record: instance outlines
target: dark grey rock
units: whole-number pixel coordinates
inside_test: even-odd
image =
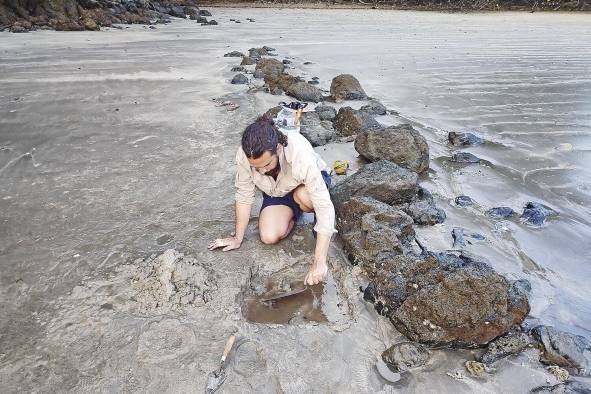
[[[338,133],[343,136],[349,136],[357,134],[362,131],[374,128],[381,128],[382,126],[376,121],[372,115],[358,110],[354,110],[350,107],[341,107],[333,121],[334,127],[337,132]]]
[[[527,348],[532,346],[535,342],[528,334],[520,331],[512,331],[500,337],[489,343],[486,351],[480,358],[481,362],[489,365],[503,358],[520,353]]]
[[[244,72],[247,70],[242,66],[235,66],[230,70],[233,72]]]
[[[206,17],[202,16],[197,16],[195,20],[196,20],[196,22],[201,24],[204,25],[202,24],[207,24],[208,22]]]
[[[306,82],[309,84],[314,85],[319,85],[319,81],[315,80],[310,80]]]
[[[301,117],[300,132],[310,142],[312,146],[319,146],[327,144],[333,137],[335,133],[331,122],[327,121],[321,121],[317,112],[304,112]]]
[[[368,104],[361,107],[360,110],[368,113],[371,115],[386,115],[387,113],[387,109],[383,104],[376,100],[371,100]]]
[[[255,70],[253,74],[253,77],[257,79],[262,79],[266,76],[265,75],[261,70]]]
[[[291,61],[287,59],[283,59],[282,62],[283,64],[287,65],[292,63]]]
[[[242,57],[245,55],[241,52],[237,51],[234,51],[224,54],[224,57]]]
[[[337,102],[344,100],[362,100],[368,97],[359,82],[355,77],[349,74],[342,74],[332,79],[330,90],[330,94],[333,99]]]
[[[355,143],[355,149],[365,158],[370,161],[384,160],[388,160],[419,173],[423,172],[429,168],[429,148],[425,138],[409,124],[402,124],[402,125],[386,127],[377,127],[370,129],[359,131]]]
[[[409,203],[397,205],[397,206],[411,217],[416,224],[423,225],[432,225],[444,222],[446,218],[446,215],[444,211],[436,206],[432,196],[430,192],[419,186],[416,197]]]
[[[342,182],[334,186],[330,190],[333,201],[336,204],[343,202],[354,196],[367,196],[390,205],[407,203],[411,202],[418,192],[418,177],[415,172],[405,169],[389,161],[383,160],[377,162],[371,163],[364,166],[354,174],[349,176]]]
[[[381,358],[393,372],[402,372],[425,365],[430,360],[430,353],[428,349],[419,343],[411,342],[403,342],[393,345],[382,353]]]
[[[199,15],[199,10],[197,7],[191,6],[184,6],[183,9],[185,14],[188,15],[191,20],[196,20]]]
[[[262,56],[266,56],[269,55],[269,51],[268,51],[263,47],[259,48],[250,48],[249,51],[249,56],[255,58],[262,58]]]
[[[421,256],[383,254],[376,259],[375,271],[370,273],[376,289],[376,299],[383,303],[386,314],[401,333],[411,340],[434,346],[471,347],[479,347],[508,332],[522,321],[529,312],[529,306],[526,295],[517,291],[509,282],[486,264],[463,255],[427,253]]]
[[[297,82],[287,87],[286,94],[297,99],[302,101],[315,102],[319,102],[323,100],[322,92],[317,88],[305,82]]]
[[[544,224],[546,218],[556,216],[559,214],[552,209],[540,203],[534,202],[528,202],[525,207],[523,212],[521,216],[522,220],[528,224],[535,226],[540,226]]]
[[[482,160],[481,159],[471,153],[467,152],[455,152],[457,153],[453,153],[450,159],[451,162],[464,163],[478,163]]]
[[[465,238],[470,238],[479,241],[486,239],[485,236],[478,233],[471,232],[463,228],[455,227],[452,231],[453,244],[453,248],[464,248],[466,245],[466,243],[471,244],[471,242]]]
[[[170,5],[170,7],[167,13],[172,16],[175,17],[179,18],[186,19],[186,15],[184,10],[183,7],[175,5]]]
[[[276,49],[272,47],[268,46],[264,46],[261,48],[268,52],[266,53],[275,52],[276,50]]]
[[[376,292],[375,287],[371,282],[363,291],[363,296],[364,300],[368,302],[373,303],[376,301]]]
[[[451,144],[455,146],[468,146],[479,145],[484,143],[483,139],[471,133],[464,133],[448,132],[448,139]]]
[[[454,201],[455,201],[456,205],[464,207],[471,206],[475,203],[474,202],[469,196],[464,195],[456,197]]]
[[[313,63],[309,61],[306,61],[302,64],[307,65],[313,64]]]
[[[209,22],[208,20],[208,25],[218,25],[218,22],[214,20],[210,20]]]
[[[540,386],[535,388],[530,391],[531,394],[591,394],[591,386],[582,382],[569,380],[563,383],[552,386]]]
[[[492,217],[499,218],[509,218],[515,215],[515,212],[509,207],[495,207],[486,211],[486,214]]]
[[[202,16],[209,17],[207,16],[212,16],[212,14],[207,10],[199,10],[199,15]]]
[[[239,73],[234,76],[231,81],[232,84],[247,84],[248,82],[248,78],[243,74]]]
[[[531,331],[532,335],[543,347],[543,352],[540,357],[540,362],[550,365],[557,365],[561,367],[577,370],[591,371],[591,345],[585,337],[561,331],[549,326],[538,326]]]
[[[319,105],[315,107],[315,112],[318,113],[320,120],[324,120],[331,121],[336,117],[337,112],[335,108],[327,105]]]
[[[15,33],[26,33],[31,31],[23,26],[17,25],[15,25],[10,28],[10,32]]]

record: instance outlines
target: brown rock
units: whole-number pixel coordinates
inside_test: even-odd
[[[430,254],[426,256],[386,256],[377,262],[373,278],[376,289],[376,297],[384,306],[385,312],[399,331],[414,341],[435,346],[477,347],[486,344],[495,338],[508,332],[523,321],[529,312],[527,296],[517,287],[512,284],[486,264],[461,255],[445,254]]]
[[[333,78],[331,83],[330,92],[332,98],[337,102],[344,100],[361,100],[367,98],[366,94],[362,88],[358,80],[353,76],[349,74],[343,74]]]
[[[405,124],[383,128],[374,128],[367,130],[360,130],[355,141],[355,149],[364,157],[369,161],[388,160],[418,173],[423,172],[429,168],[429,148],[425,138],[409,124]]]
[[[260,71],[264,74],[265,78],[277,78],[283,72],[285,67],[283,63],[275,59],[263,58],[257,62],[255,69]]]
[[[364,111],[354,110],[350,107],[342,107],[338,112],[333,122],[335,130],[342,136],[350,136],[372,128],[381,128],[382,126],[376,121],[372,115]]]
[[[377,200],[367,197],[352,197],[343,203],[335,204],[338,219],[336,224],[343,241],[344,247],[348,254],[349,259],[354,263],[372,266],[379,255],[383,253],[402,253],[411,249],[410,244],[414,238],[414,231],[412,227],[412,219],[403,212]]]
[[[93,19],[88,18],[84,20],[84,28],[87,30],[96,31],[100,30],[99,26],[97,24]]]

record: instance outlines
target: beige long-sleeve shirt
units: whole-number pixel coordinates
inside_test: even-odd
[[[298,133],[289,133],[287,146],[277,152],[280,165],[280,171],[276,180],[272,177],[259,173],[255,168],[250,166],[242,147],[238,149],[236,156],[237,171],[235,181],[236,191],[235,198],[238,203],[253,204],[256,187],[270,196],[283,197],[303,183],[312,201],[317,220],[314,229],[317,233],[331,235],[335,232],[335,212],[328,190],[321,174],[322,169],[328,171],[326,164],[314,150],[308,140]]]

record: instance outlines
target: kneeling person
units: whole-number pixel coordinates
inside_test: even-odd
[[[316,243],[313,262],[304,280],[305,284],[313,285],[324,281],[328,272],[327,257],[331,237],[334,232],[335,212],[329,195],[330,177],[325,163],[314,150],[306,138],[298,133],[283,134],[269,119],[261,118],[246,128],[242,136],[242,143],[236,155],[237,170],[235,183],[236,189],[236,224],[234,237],[214,240],[209,246],[210,250],[221,247],[224,251],[240,248],[249,219],[256,187],[263,192],[263,202],[259,218],[259,230],[261,241],[266,244],[275,244],[288,235],[303,212],[315,212],[315,223]]]

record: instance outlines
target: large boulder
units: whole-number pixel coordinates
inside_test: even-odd
[[[411,202],[416,195],[418,190],[418,175],[414,172],[403,168],[387,160],[377,161],[364,166],[358,171],[330,189],[333,202],[337,205],[355,196],[367,196],[390,205],[395,204],[401,204]]]
[[[421,173],[429,168],[429,149],[425,138],[409,124],[405,124],[383,128],[375,128],[359,132],[355,141],[355,149],[364,157],[370,161],[375,161],[385,159],[393,162],[403,167],[408,168],[416,172]]]
[[[255,70],[260,70],[264,74],[265,78],[275,78],[279,76],[283,72],[285,67],[282,62],[275,59],[264,58],[264,59],[259,60],[256,64]],[[253,58],[252,54],[249,58]]]
[[[343,74],[333,78],[331,83],[330,90],[331,97],[337,102],[344,100],[362,100],[368,97],[359,82],[355,77],[349,74]]]
[[[508,332],[523,321],[529,312],[529,305],[526,294],[486,264],[461,255],[447,254],[428,254],[424,256],[383,254],[376,262],[371,278],[375,287],[376,299],[383,314],[389,317],[398,330],[411,340],[433,346],[479,347]]]
[[[275,91],[285,91],[289,89],[289,87],[296,83],[302,81],[299,78],[286,73],[282,73],[278,76],[266,77],[265,82],[269,88],[269,91],[273,93]]]
[[[532,331],[532,336],[543,346],[543,352],[540,357],[540,361],[546,364],[553,365],[576,370],[583,370],[590,371],[591,367],[591,344],[585,337],[561,331],[549,326],[537,326]]]
[[[302,114],[300,126],[300,133],[305,136],[312,145],[313,146],[319,146],[327,144],[333,137],[335,133],[331,122],[321,120],[317,112],[304,112]]]
[[[305,82],[300,81],[295,83],[291,85],[285,90],[288,95],[302,101],[319,102],[323,100],[323,98],[321,90],[314,86]]]
[[[412,250],[411,243],[414,238],[414,231],[412,227],[412,219],[403,212],[384,203],[369,197],[353,197],[342,203],[335,204],[337,216],[337,227],[343,240],[344,248],[351,262],[355,264],[362,264],[372,266],[378,256],[384,253],[403,253]]]
[[[333,122],[335,130],[342,136],[349,136],[357,134],[365,130],[376,128],[382,128],[381,124],[377,122],[373,116],[365,111],[355,110],[350,107],[340,108]]]

